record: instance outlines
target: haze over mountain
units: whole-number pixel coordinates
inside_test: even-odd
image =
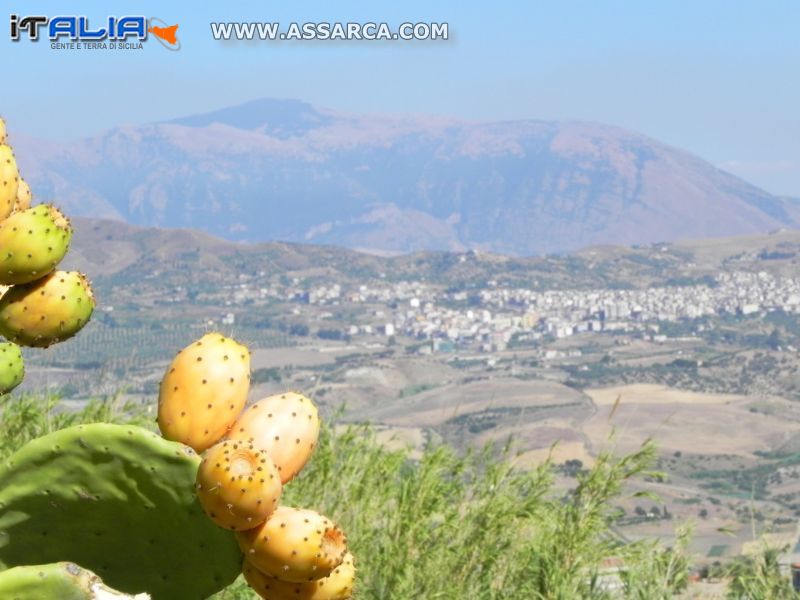
[[[572,250],[596,244],[636,244],[678,239],[736,235],[800,226],[800,203],[771,195],[687,153],[638,134],[611,126],[581,122],[522,121],[479,123],[436,117],[345,114],[294,100],[262,99],[226,109],[161,123],[119,127],[104,134],[65,145],[13,135],[20,168],[39,198],[56,200],[69,214],[120,219],[139,225],[200,229],[232,240],[277,240],[329,244],[390,253],[427,249],[461,250],[470,248],[525,255]]]

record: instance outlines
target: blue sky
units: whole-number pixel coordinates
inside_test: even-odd
[[[152,41],[141,51],[120,52],[51,50],[48,43],[11,43],[4,24],[0,47],[4,74],[0,110],[13,129],[42,138],[73,139],[125,123],[139,123],[201,112],[261,97],[299,98],[320,105],[356,112],[431,113],[474,119],[579,119],[610,123],[633,129],[697,154],[775,193],[800,196],[800,4],[795,0],[764,2],[709,1],[627,2],[606,0],[498,1],[313,2],[298,0],[223,3],[113,2],[82,1],[71,8],[63,2],[16,1],[19,14],[83,14],[99,20],[110,14],[144,14],[180,24],[181,52],[168,52]],[[273,21],[448,21],[452,39],[441,42],[341,42],[223,43],[211,39],[210,21]]]

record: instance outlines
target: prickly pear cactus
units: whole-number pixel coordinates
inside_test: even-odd
[[[158,425],[165,438],[187,444],[198,452],[203,452],[219,440],[236,420],[246,403],[250,381],[250,353],[246,347],[219,333],[209,333],[180,351],[169,366],[160,386],[158,405]]]
[[[347,600],[352,597],[356,571],[352,554],[348,552],[339,566],[335,568],[329,576],[312,581],[297,583],[282,581],[263,573],[253,566],[249,561],[245,560],[243,567],[243,574],[249,586],[265,600]]]
[[[30,208],[33,197],[31,189],[27,182],[24,179],[20,178],[18,188],[17,198],[13,210],[15,212],[20,212]]]
[[[280,506],[259,527],[235,533],[240,547],[250,563],[264,573],[287,582],[305,582],[327,576],[342,563],[347,550],[346,539],[342,530],[328,519],[312,510]]]
[[[0,570],[20,565],[70,561],[96,572],[108,585],[127,593],[149,592],[155,600],[196,600],[207,597],[231,584],[241,570],[241,555],[231,532],[221,529],[206,517],[195,496],[194,485],[200,459],[190,448],[167,440],[140,427],[106,424],[74,426],[33,440],[11,456],[0,471]]]
[[[15,158],[12,149],[4,143],[0,143],[0,221],[4,220],[12,211],[17,198],[19,174]]]
[[[40,279],[24,285],[15,285],[0,298],[0,335],[23,346],[46,347],[74,336],[88,322],[95,307],[94,297],[89,283],[85,276],[77,272],[56,271]]]
[[[72,229],[68,219],[52,204],[38,206],[19,212],[15,212],[0,224],[0,247],[2,251],[0,258],[0,284],[10,285],[27,283],[41,278],[54,270],[56,266],[63,258],[67,252],[72,234]]]
[[[267,451],[281,474],[281,481],[285,484],[297,475],[309,459],[318,441],[320,422],[317,409],[312,401],[304,395],[293,391],[267,397],[254,403],[243,412],[229,432],[228,439],[247,441]]]
[[[16,567],[0,573],[0,598],[11,600],[149,600],[150,596],[144,593],[133,596],[118,592],[104,585],[101,579],[90,571],[70,562],[62,562],[49,564]]]
[[[25,371],[23,358],[21,352],[20,347],[13,343],[9,342],[0,342],[0,396],[9,392],[18,386],[24,378]]]

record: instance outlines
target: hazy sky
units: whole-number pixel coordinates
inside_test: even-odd
[[[209,110],[261,97],[296,98],[347,111],[435,113],[473,119],[574,119],[600,121],[627,127],[690,151],[774,193],[800,196],[800,2],[794,0],[761,2],[711,1],[628,2],[603,0],[495,1],[313,2],[298,0],[248,2],[91,2],[71,3],[98,23],[109,14],[142,14],[178,24],[182,50],[170,53],[152,40],[140,52],[51,50],[48,43],[10,43],[6,24],[0,37],[3,77],[0,86],[0,110],[14,130],[49,139],[78,138],[116,125],[165,119]],[[226,43],[211,39],[210,21],[385,21],[395,25],[407,21],[447,21],[452,39],[440,42],[272,42]],[[64,14],[63,2],[16,2],[22,14]]]

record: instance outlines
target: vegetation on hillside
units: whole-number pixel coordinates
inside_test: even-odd
[[[416,461],[404,450],[390,450],[378,444],[370,426],[324,428],[316,453],[304,473],[285,490],[284,503],[312,507],[326,514],[336,514],[346,531],[358,562],[358,599],[549,599],[669,599],[686,588],[689,575],[688,530],[679,531],[674,544],[667,548],[653,541],[623,542],[613,527],[620,514],[614,507],[632,478],[659,476],[649,470],[655,459],[655,446],[649,442],[630,455],[618,457],[602,453],[591,468],[579,474],[575,488],[565,493],[554,488],[552,464],[546,463],[529,472],[513,469],[513,450],[507,446],[500,454],[491,448],[459,455],[445,445],[430,445]],[[145,409],[112,399],[92,402],[78,410],[68,410],[56,398],[13,395],[0,400],[0,459],[5,460],[14,450],[35,437],[66,426],[93,421],[128,422],[153,428],[152,416]],[[778,573],[776,555],[771,549],[755,559],[737,562],[731,570],[730,597],[754,599],[791,598],[793,593]],[[241,581],[217,596],[215,600],[244,600],[256,597]]]

